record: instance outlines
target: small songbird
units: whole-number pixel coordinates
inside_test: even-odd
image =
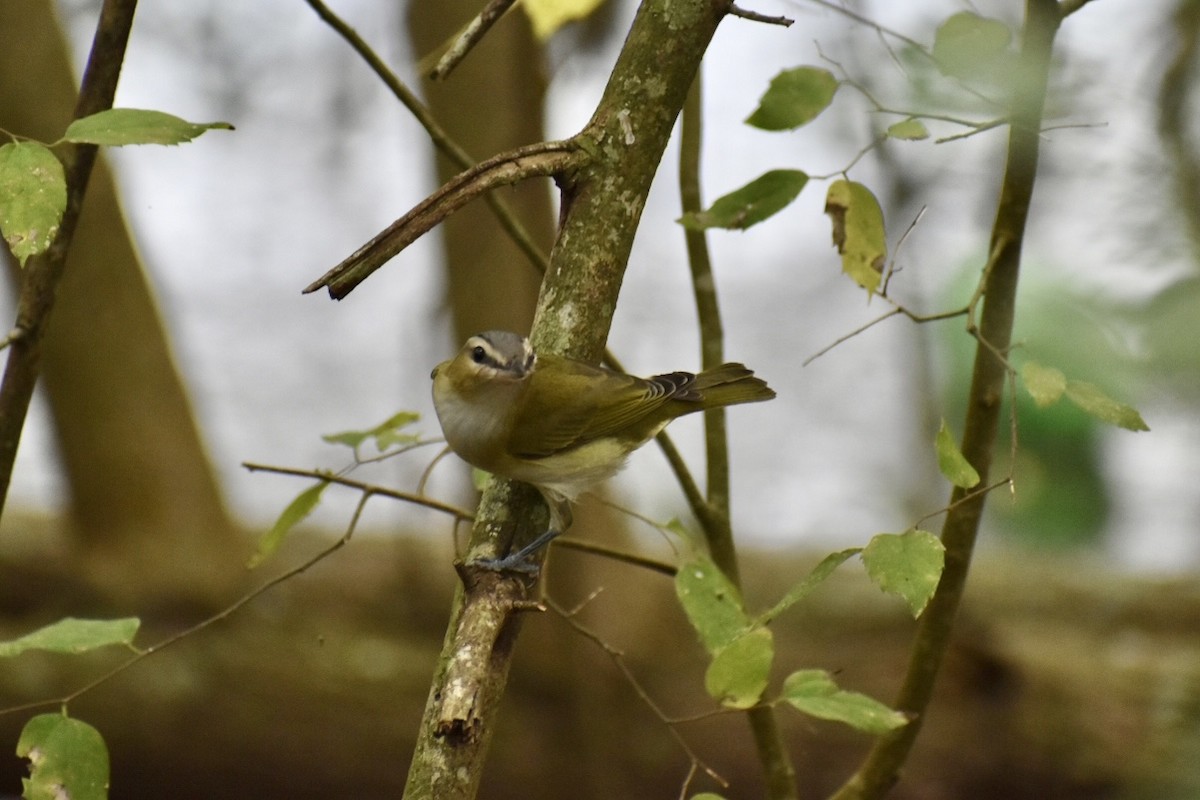
[[[631,452],[645,444],[675,418],[702,410],[772,399],[776,393],[740,363],[727,363],[700,373],[676,372],[643,379],[554,354],[535,354],[527,338],[507,331],[488,331],[470,337],[455,357],[438,365],[432,372],[434,405],[449,447],[467,462],[487,472],[533,485],[543,496],[550,510],[550,528],[517,553],[483,564],[495,569],[536,570],[524,560],[572,524],[571,503],[581,492],[618,472]]]

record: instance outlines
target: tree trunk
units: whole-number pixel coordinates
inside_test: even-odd
[[[60,459],[70,487],[70,515],[80,563],[97,587],[122,604],[169,597],[208,602],[226,598],[230,585],[243,579],[244,545],[227,514],[169,347],[163,324],[121,212],[111,174],[102,158],[96,165],[43,350],[42,381],[52,414]],[[68,50],[50,0],[26,3],[0,3],[0,26],[6,45],[0,48],[0,128],[48,142],[58,139],[70,119],[77,91]]]

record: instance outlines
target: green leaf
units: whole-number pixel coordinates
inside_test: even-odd
[[[893,124],[887,128],[886,133],[891,138],[902,140],[922,140],[929,137],[929,131],[925,124],[920,120],[910,118]]]
[[[112,620],[88,620],[68,617],[16,639],[0,643],[0,657],[12,657],[30,650],[41,650],[53,652],[76,654],[115,644],[130,645],[140,625],[139,618],[124,618]]]
[[[30,777],[23,779],[23,797],[27,800],[104,800],[108,795],[109,772],[109,756],[103,738],[95,728],[79,720],[60,714],[43,714],[29,719],[20,735],[16,749],[17,755],[30,761]]]
[[[827,70],[814,67],[801,67],[781,72],[772,80],[754,112],[744,121],[748,124],[766,130],[774,131],[795,129],[811,121],[829,106],[839,86],[839,81]]]
[[[758,703],[767,686],[774,655],[773,637],[769,628],[755,627],[732,641],[716,652],[705,676],[705,687],[710,695],[727,707],[742,709],[749,708]]]
[[[420,419],[420,414],[408,411],[401,411],[371,429],[346,431],[322,436],[323,440],[331,444],[342,444],[356,450],[365,440],[374,439],[378,452],[382,453],[394,446],[411,444],[419,441],[419,436],[401,431]]]
[[[947,76],[966,79],[989,78],[1008,62],[1010,57],[1009,48],[1013,35],[1004,23],[995,19],[985,18],[969,12],[959,12],[948,18],[937,30],[932,50],[933,57],[940,71]]]
[[[858,183],[839,179],[828,189],[825,212],[831,218],[834,243],[842,257],[843,271],[871,294],[878,287],[886,261],[887,249],[883,215],[878,202],[869,189]]]
[[[737,589],[707,556],[698,555],[680,567],[675,578],[676,593],[688,618],[708,652],[713,654],[726,646],[746,630],[750,622],[744,610],[741,597]]]
[[[861,552],[861,548],[850,548],[828,555],[802,580],[798,583],[772,608],[758,618],[757,623],[763,625],[767,624],[796,603],[803,599],[822,583],[839,566],[852,556]]]
[[[717,199],[708,210],[701,212],[688,212],[679,221],[687,228],[697,230],[716,228],[744,230],[768,218],[787,206],[797,197],[808,181],[808,174],[798,170],[777,169],[765,173],[744,186]]]
[[[104,111],[76,120],[69,125],[62,141],[69,142],[113,146],[144,144],[172,145],[190,141],[207,131],[216,129],[233,130],[233,126],[227,122],[193,123],[162,111],[119,108]]]
[[[935,447],[940,472],[954,485],[961,488],[971,488],[979,484],[980,478],[978,473],[962,454],[944,418],[935,439]]]
[[[690,800],[725,800],[724,796],[709,792],[704,792],[692,796]]]
[[[785,679],[782,689],[782,698],[801,712],[823,719],[841,722],[862,731],[876,735],[886,733],[907,724],[909,720],[907,716],[865,695],[841,690],[826,671],[811,669],[794,672]]]
[[[1072,380],[1067,383],[1065,392],[1068,399],[1086,413],[1104,422],[1137,432],[1150,430],[1138,411],[1132,407],[1114,400],[1093,384]]]
[[[319,503],[323,492],[329,484],[329,481],[321,480],[303,491],[286,507],[267,534],[260,538],[256,552],[247,563],[249,568],[257,567],[277,551],[291,530],[311,513]]]
[[[45,252],[57,234],[67,200],[67,187],[62,165],[50,150],[41,144],[26,142],[17,142],[0,146],[0,232],[20,265],[24,265],[29,256]]]
[[[530,19],[535,35],[541,40],[546,40],[561,27],[569,22],[586,18],[602,4],[604,0],[524,0],[521,4]]]
[[[1056,368],[1044,366],[1034,361],[1028,361],[1022,366],[1021,375],[1024,386],[1038,407],[1045,408],[1057,402],[1066,390],[1067,382],[1063,373]]]
[[[900,596],[906,601],[914,618],[919,616],[936,590],[944,565],[944,546],[934,534],[924,530],[913,529],[901,534],[877,534],[862,552],[862,558],[868,575],[883,591]]]

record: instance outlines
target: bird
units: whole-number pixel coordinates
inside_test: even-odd
[[[675,418],[699,411],[773,399],[776,392],[741,363],[728,363],[696,373],[680,371],[642,378],[552,353],[536,353],[527,338],[509,331],[489,330],[469,337],[454,357],[439,364],[431,372],[434,407],[449,448],[469,464],[492,474],[530,484],[540,492],[550,510],[549,530],[516,552],[502,558],[479,561],[482,566],[499,571],[538,571],[527,559],[572,525],[571,505],[579,494],[618,472],[632,452],[648,442]]]

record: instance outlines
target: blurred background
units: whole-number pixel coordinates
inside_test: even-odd
[[[251,541],[306,484],[242,469],[242,461],[337,470],[350,458],[320,435],[373,426],[403,408],[421,413],[420,432],[436,436],[427,374],[475,329],[528,330],[538,278],[479,203],[401,254],[343,302],[299,292],[455,172],[435,159],[424,132],[342,40],[300,0],[142,4],[116,103],[237,126],[180,147],[109,150],[113,180],[98,175],[51,327],[42,391],[23,439],[2,539],[6,632],[66,614],[138,613],[159,633],[188,624],[262,578],[244,572]],[[1189,0],[1102,1],[1066,19],[1060,34],[1019,300],[1016,359],[1049,363],[1139,409],[1153,433],[1134,434],[1102,425],[1069,407],[1021,408],[1015,496],[994,495],[958,647],[901,797],[1192,797],[1200,793],[1195,573],[1200,557],[1200,281],[1200,155],[1195,107],[1199,6]],[[444,516],[375,499],[347,551],[249,609],[224,633],[210,632],[81,700],[114,747],[114,798],[155,791],[203,798],[236,780],[248,796],[329,797],[357,777],[356,797],[396,796],[449,603],[453,528]],[[750,600],[770,604],[820,554],[910,526],[946,503],[931,444],[941,418],[959,432],[972,343],[961,319],[919,326],[892,318],[804,365],[807,358],[886,311],[842,276],[823,213],[825,182],[814,180],[790,208],[746,233],[710,233],[729,357],[750,365],[779,392],[776,402],[731,412],[735,529],[755,570]],[[767,133],[742,124],[775,73],[807,63],[852,77],[885,105],[985,121],[996,112],[946,86],[893,30],[928,46],[941,19],[968,8],[1020,28],[1019,2],[847,3],[878,29],[818,4],[762,0],[753,10],[795,18],[791,29],[727,19],[705,60],[704,187],[709,201],[774,167],[832,176],[900,116],[879,114],[849,85],[820,119],[794,133]],[[429,87],[415,66],[477,10],[472,2],[333,3],[475,158],[581,129],[595,106],[636,5],[616,0],[542,44],[513,13],[447,83]],[[532,623],[485,797],[580,796],[675,796],[687,761],[607,660],[558,621]],[[968,300],[984,258],[1006,144],[1003,127],[951,142],[886,142],[851,170],[883,203],[891,248],[921,215],[897,252],[891,294],[917,313],[951,310]],[[699,357],[671,146],[647,206],[609,343],[629,371],[644,374],[698,367]],[[0,128],[52,142],[66,123],[100,4],[91,0],[11,0],[0,5]],[[569,606],[607,588],[587,609],[685,716],[702,707],[699,655],[673,609],[669,582],[562,555],[549,584]],[[908,621],[852,573],[792,621],[797,662],[838,670],[841,684],[888,699],[903,669]],[[659,521],[686,513],[661,454],[646,447],[604,496]],[[836,787],[869,741],[808,720],[794,721],[800,767],[814,790]],[[683,731],[735,781],[730,797],[758,796],[741,720],[727,717]],[[4,690],[5,706],[53,695],[99,667],[25,655]],[[344,531],[358,496],[331,490],[279,568]],[[595,504],[578,531],[671,556],[661,536]],[[544,247],[551,241],[555,199],[549,182],[505,191]],[[435,448],[356,471],[355,477],[412,490]],[[466,468],[449,458],[434,470],[427,492],[463,506],[473,503]],[[701,472],[700,421],[686,418],[671,428],[684,454]],[[662,611],[635,626],[621,607],[633,603]],[[314,751],[327,754],[323,780],[304,773]],[[543,794],[528,787],[573,757]],[[962,125],[930,123],[935,138],[966,132]],[[680,643],[661,653],[663,629]]]

